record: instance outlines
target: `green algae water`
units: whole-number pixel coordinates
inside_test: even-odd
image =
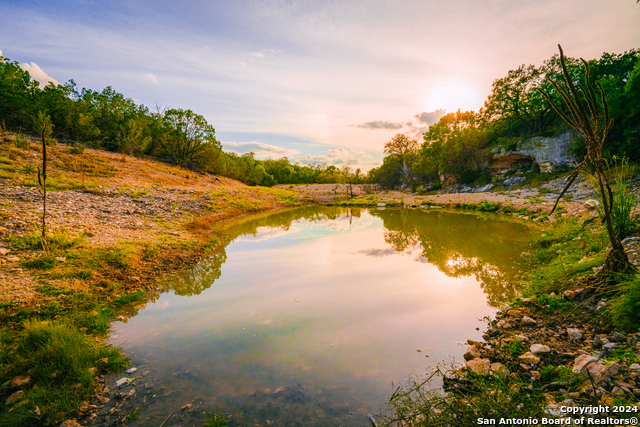
[[[115,322],[113,342],[132,355],[132,363],[152,372],[141,378],[137,393],[146,393],[136,425],[160,424],[166,415],[190,402],[202,409],[222,408],[233,417],[228,425],[275,426],[370,426],[369,414],[381,413],[396,384],[442,361],[462,360],[461,342],[481,337],[484,317],[493,315],[499,301],[516,293],[518,278],[524,268],[520,260],[530,233],[527,227],[497,216],[414,209],[301,208],[241,220],[217,230],[229,244],[169,281],[173,290],[163,294],[125,322]],[[181,425],[175,417],[164,425]]]

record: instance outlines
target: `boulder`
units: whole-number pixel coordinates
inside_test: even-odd
[[[573,372],[578,373],[586,369],[593,375],[596,382],[607,380],[616,375],[620,371],[620,366],[615,362],[605,366],[597,357],[586,354],[577,357],[574,362]]]
[[[536,325],[537,323],[537,321],[532,318],[528,316],[524,316],[521,321],[523,325]]]
[[[485,375],[489,373],[491,365],[490,360],[481,358],[477,358],[475,359],[469,360],[465,363],[468,368],[473,372],[480,375]]]
[[[497,326],[504,329],[508,329],[512,327],[512,325],[505,320],[500,320],[499,322],[498,320]]]

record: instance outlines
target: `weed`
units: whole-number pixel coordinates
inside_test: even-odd
[[[75,145],[69,148],[69,153],[72,154],[83,154],[84,152],[84,146],[82,145]]]
[[[619,328],[626,331],[636,330],[640,325],[640,274],[635,274],[623,280],[617,286],[617,294],[612,300],[608,310],[614,324]]]
[[[206,427],[226,427],[230,420],[230,416],[225,414],[222,408],[216,408],[213,413],[208,413],[205,423]]]

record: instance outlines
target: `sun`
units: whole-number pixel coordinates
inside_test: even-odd
[[[477,111],[481,105],[481,99],[477,88],[469,84],[459,81],[446,81],[428,91],[426,99],[426,107],[427,111],[434,111],[438,109],[445,109],[447,113],[454,112],[458,110],[466,111],[470,110]]]

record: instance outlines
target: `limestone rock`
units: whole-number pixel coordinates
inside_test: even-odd
[[[480,375],[485,375],[489,373],[491,365],[489,359],[478,358],[466,361],[466,366],[473,372]]]
[[[531,353],[535,354],[546,353],[550,352],[551,350],[549,346],[541,344],[532,344],[530,348]]]
[[[14,377],[11,381],[11,387],[14,388],[18,388],[22,389],[28,387],[31,383],[31,377],[27,375],[23,375],[25,376],[20,376]]]
[[[573,341],[577,341],[581,339],[582,337],[582,333],[576,328],[567,328],[567,332],[569,339]]]
[[[482,357],[481,356],[481,354],[477,346],[470,346],[465,352],[463,356],[466,361],[474,359]]]
[[[532,352],[528,352],[524,354],[520,356],[519,355],[519,360],[524,363],[529,364],[537,365],[540,361],[541,359],[533,354]]]
[[[538,323],[534,319],[528,316],[524,316],[521,321],[523,325],[535,325]]]
[[[498,362],[494,362],[496,363],[491,363],[490,368],[491,371],[499,375],[500,376],[504,377],[508,376],[510,372],[509,371],[507,367],[502,364]]]
[[[504,320],[500,320],[499,322],[498,320],[497,326],[504,329],[509,329],[513,326],[511,324]]]
[[[8,406],[12,405],[24,398],[24,391],[22,390],[18,390],[9,396],[5,402],[5,405]]]

